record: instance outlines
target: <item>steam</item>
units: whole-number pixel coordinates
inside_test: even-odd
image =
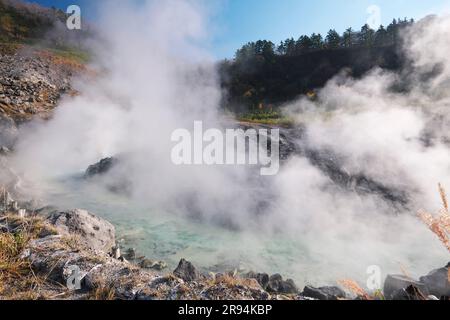
[[[296,156],[283,165],[277,177],[260,177],[256,168],[223,166],[199,166],[177,167],[171,163],[171,134],[177,128],[193,128],[194,120],[203,120],[204,127],[219,128],[227,126],[219,111],[220,91],[212,57],[198,44],[208,40],[209,13],[203,2],[169,0],[165,1],[148,1],[138,7],[118,1],[104,9],[98,24],[104,42],[94,49],[99,60],[91,67],[99,71],[96,79],[79,81],[80,96],[62,101],[51,121],[33,123],[23,129],[14,162],[18,170],[37,185],[49,180],[82,173],[89,165],[111,155],[120,155],[121,164],[108,179],[131,181],[130,202],[148,205],[165,214],[195,217],[205,224],[224,225],[236,230],[235,239],[241,246],[219,244],[208,261],[225,254],[230,261],[245,256],[261,271],[282,271],[300,281],[319,284],[349,277],[364,281],[368,265],[380,265],[384,272],[399,272],[399,261],[413,274],[422,274],[447,262],[447,253],[440,243],[415,217],[415,210],[421,207],[436,209],[439,205],[436,188],[438,181],[450,187],[450,154],[448,145],[450,60],[447,53],[450,48],[450,18],[442,17],[425,20],[412,28],[406,38],[406,50],[413,63],[408,76],[375,69],[359,81],[340,75],[329,82],[314,102],[302,98],[285,107],[293,117],[306,120],[307,143],[317,149],[330,150],[342,158],[345,170],[352,174],[362,174],[384,185],[407,191],[411,201],[411,210],[396,214],[390,204],[373,194],[362,195],[341,189],[307,159]],[[278,255],[288,255],[281,263],[272,260]],[[399,92],[391,89],[400,83],[405,89]],[[275,250],[268,260],[260,254]]]

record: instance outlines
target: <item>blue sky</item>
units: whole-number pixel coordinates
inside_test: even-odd
[[[303,34],[319,33],[326,34],[331,27],[342,33],[346,28],[351,27],[358,29],[368,20],[367,8],[372,5],[377,5],[381,10],[381,22],[385,25],[389,24],[393,18],[404,17],[418,19],[430,13],[439,13],[444,9],[450,7],[450,0],[208,0],[208,2],[217,2],[213,20],[213,28],[214,32],[209,47],[218,58],[231,58],[237,49],[247,42],[262,39],[270,40],[278,44],[282,40],[291,37],[297,38]],[[95,11],[92,4],[99,0],[29,0],[49,6],[64,8],[71,4],[80,4],[84,14],[91,20],[95,21]]]

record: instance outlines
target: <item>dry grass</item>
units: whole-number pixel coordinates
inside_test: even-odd
[[[208,280],[207,283],[208,286],[224,285],[229,288],[233,288],[238,286],[254,288],[259,286],[259,285],[255,279],[248,279],[239,277],[234,274],[235,275],[229,274],[222,274],[218,275],[214,274],[210,274],[212,278]]]
[[[45,277],[38,276],[34,273],[28,260],[21,257],[22,253],[30,241],[43,234],[54,234],[56,231],[51,227],[46,224],[39,218],[34,217],[30,218],[22,218],[11,215],[2,216],[2,219],[7,222],[10,232],[6,233],[0,233],[0,299],[19,300],[33,300],[45,298],[44,289],[55,288],[55,284],[50,284]]]
[[[373,300],[373,298],[363,289],[358,285],[355,281],[347,279],[342,280],[338,281],[339,284],[351,292],[359,297],[363,298],[365,300]]]
[[[0,233],[0,296],[10,299],[22,299],[33,300],[38,299],[39,295],[35,289],[41,285],[40,279],[36,277],[32,271],[30,263],[20,257],[21,252],[22,252],[29,240],[29,236],[21,232],[16,234],[6,233]]]
[[[436,234],[439,239],[447,249],[450,253],[450,218],[449,207],[447,197],[445,190],[441,184],[439,184],[439,191],[443,207],[437,215],[434,215],[422,210],[419,212],[419,216],[424,223],[429,227],[432,232]]]
[[[111,284],[106,284],[106,283],[96,287],[95,289],[91,291],[88,297],[88,300],[107,301],[115,300],[115,289],[113,285]]]

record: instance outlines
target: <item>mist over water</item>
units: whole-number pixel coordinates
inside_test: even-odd
[[[450,19],[444,16],[426,20],[415,25],[406,36],[405,49],[412,62],[408,72],[400,75],[376,69],[360,80],[338,76],[319,92],[317,102],[302,98],[286,105],[285,110],[305,125],[307,143],[319,150],[330,150],[339,156],[346,171],[352,174],[362,174],[386,186],[407,191],[411,207],[400,213],[376,194],[359,194],[340,188],[326,175],[305,158],[293,156],[274,177],[261,177],[255,168],[226,166],[174,166],[171,161],[171,133],[178,128],[192,128],[194,120],[202,120],[205,127],[222,128],[226,126],[219,109],[221,93],[213,59],[198,43],[208,39],[210,27],[209,12],[203,1],[148,1],[140,8],[121,2],[109,3],[98,22],[102,41],[95,46],[96,60],[91,67],[99,71],[95,79],[78,81],[79,97],[64,99],[49,122],[33,122],[23,129],[14,161],[17,167],[32,184],[35,195],[63,208],[81,207],[110,219],[130,245],[137,246],[144,254],[173,263],[183,257],[206,269],[218,265],[281,273],[295,279],[301,284],[331,284],[338,279],[351,278],[365,282],[367,266],[379,265],[384,273],[399,273],[402,266],[415,276],[448,263],[448,253],[433,234],[417,219],[416,212],[421,208],[437,210],[440,204],[436,185],[440,182],[450,187],[449,116],[450,57]],[[99,159],[119,154],[123,163],[107,178],[113,180],[125,179],[131,182],[129,197],[114,195],[95,183],[86,184],[74,178]],[[400,82],[406,90],[391,90]]]

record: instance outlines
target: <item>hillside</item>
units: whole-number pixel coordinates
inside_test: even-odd
[[[298,56],[276,56],[270,62],[263,59],[256,59],[246,64],[232,63],[222,65],[222,86],[228,94],[223,104],[237,112],[253,111],[261,107],[267,110],[272,105],[278,105],[296,98],[298,96],[315,90],[324,86],[329,80],[343,70],[349,75],[358,78],[373,68],[378,66],[385,69],[394,70],[401,68],[402,64],[401,56],[395,46],[388,47],[343,49],[317,51]]]
[[[67,16],[62,10],[53,8],[48,8],[18,0],[0,0],[0,42],[7,43],[23,43],[37,45],[55,49],[62,49],[66,50],[75,48],[82,49],[82,40],[91,34],[89,26],[85,25],[83,30],[68,30],[65,25]]]
[[[314,98],[314,91],[321,88],[332,78],[341,72],[345,72],[348,76],[359,78],[375,67],[391,70],[400,70],[407,61],[402,52],[402,34],[405,29],[414,24],[413,20],[401,19],[392,22],[386,29],[382,25],[377,31],[373,30],[367,25],[363,26],[358,33],[349,28],[341,37],[335,30],[330,30],[325,39],[319,34],[314,34],[310,36],[302,36],[296,41],[292,38],[287,40],[276,46],[271,41],[263,40],[248,43],[238,50],[233,60],[225,60],[220,65],[221,84],[223,90],[226,94],[223,100],[223,107],[231,111],[242,113],[254,112],[263,113],[271,112],[284,103],[292,100],[301,95],[308,95]]]
[[[43,7],[37,5],[24,3],[20,1],[0,0],[0,41],[26,41],[43,38],[57,22],[63,23],[65,15],[62,11]]]

